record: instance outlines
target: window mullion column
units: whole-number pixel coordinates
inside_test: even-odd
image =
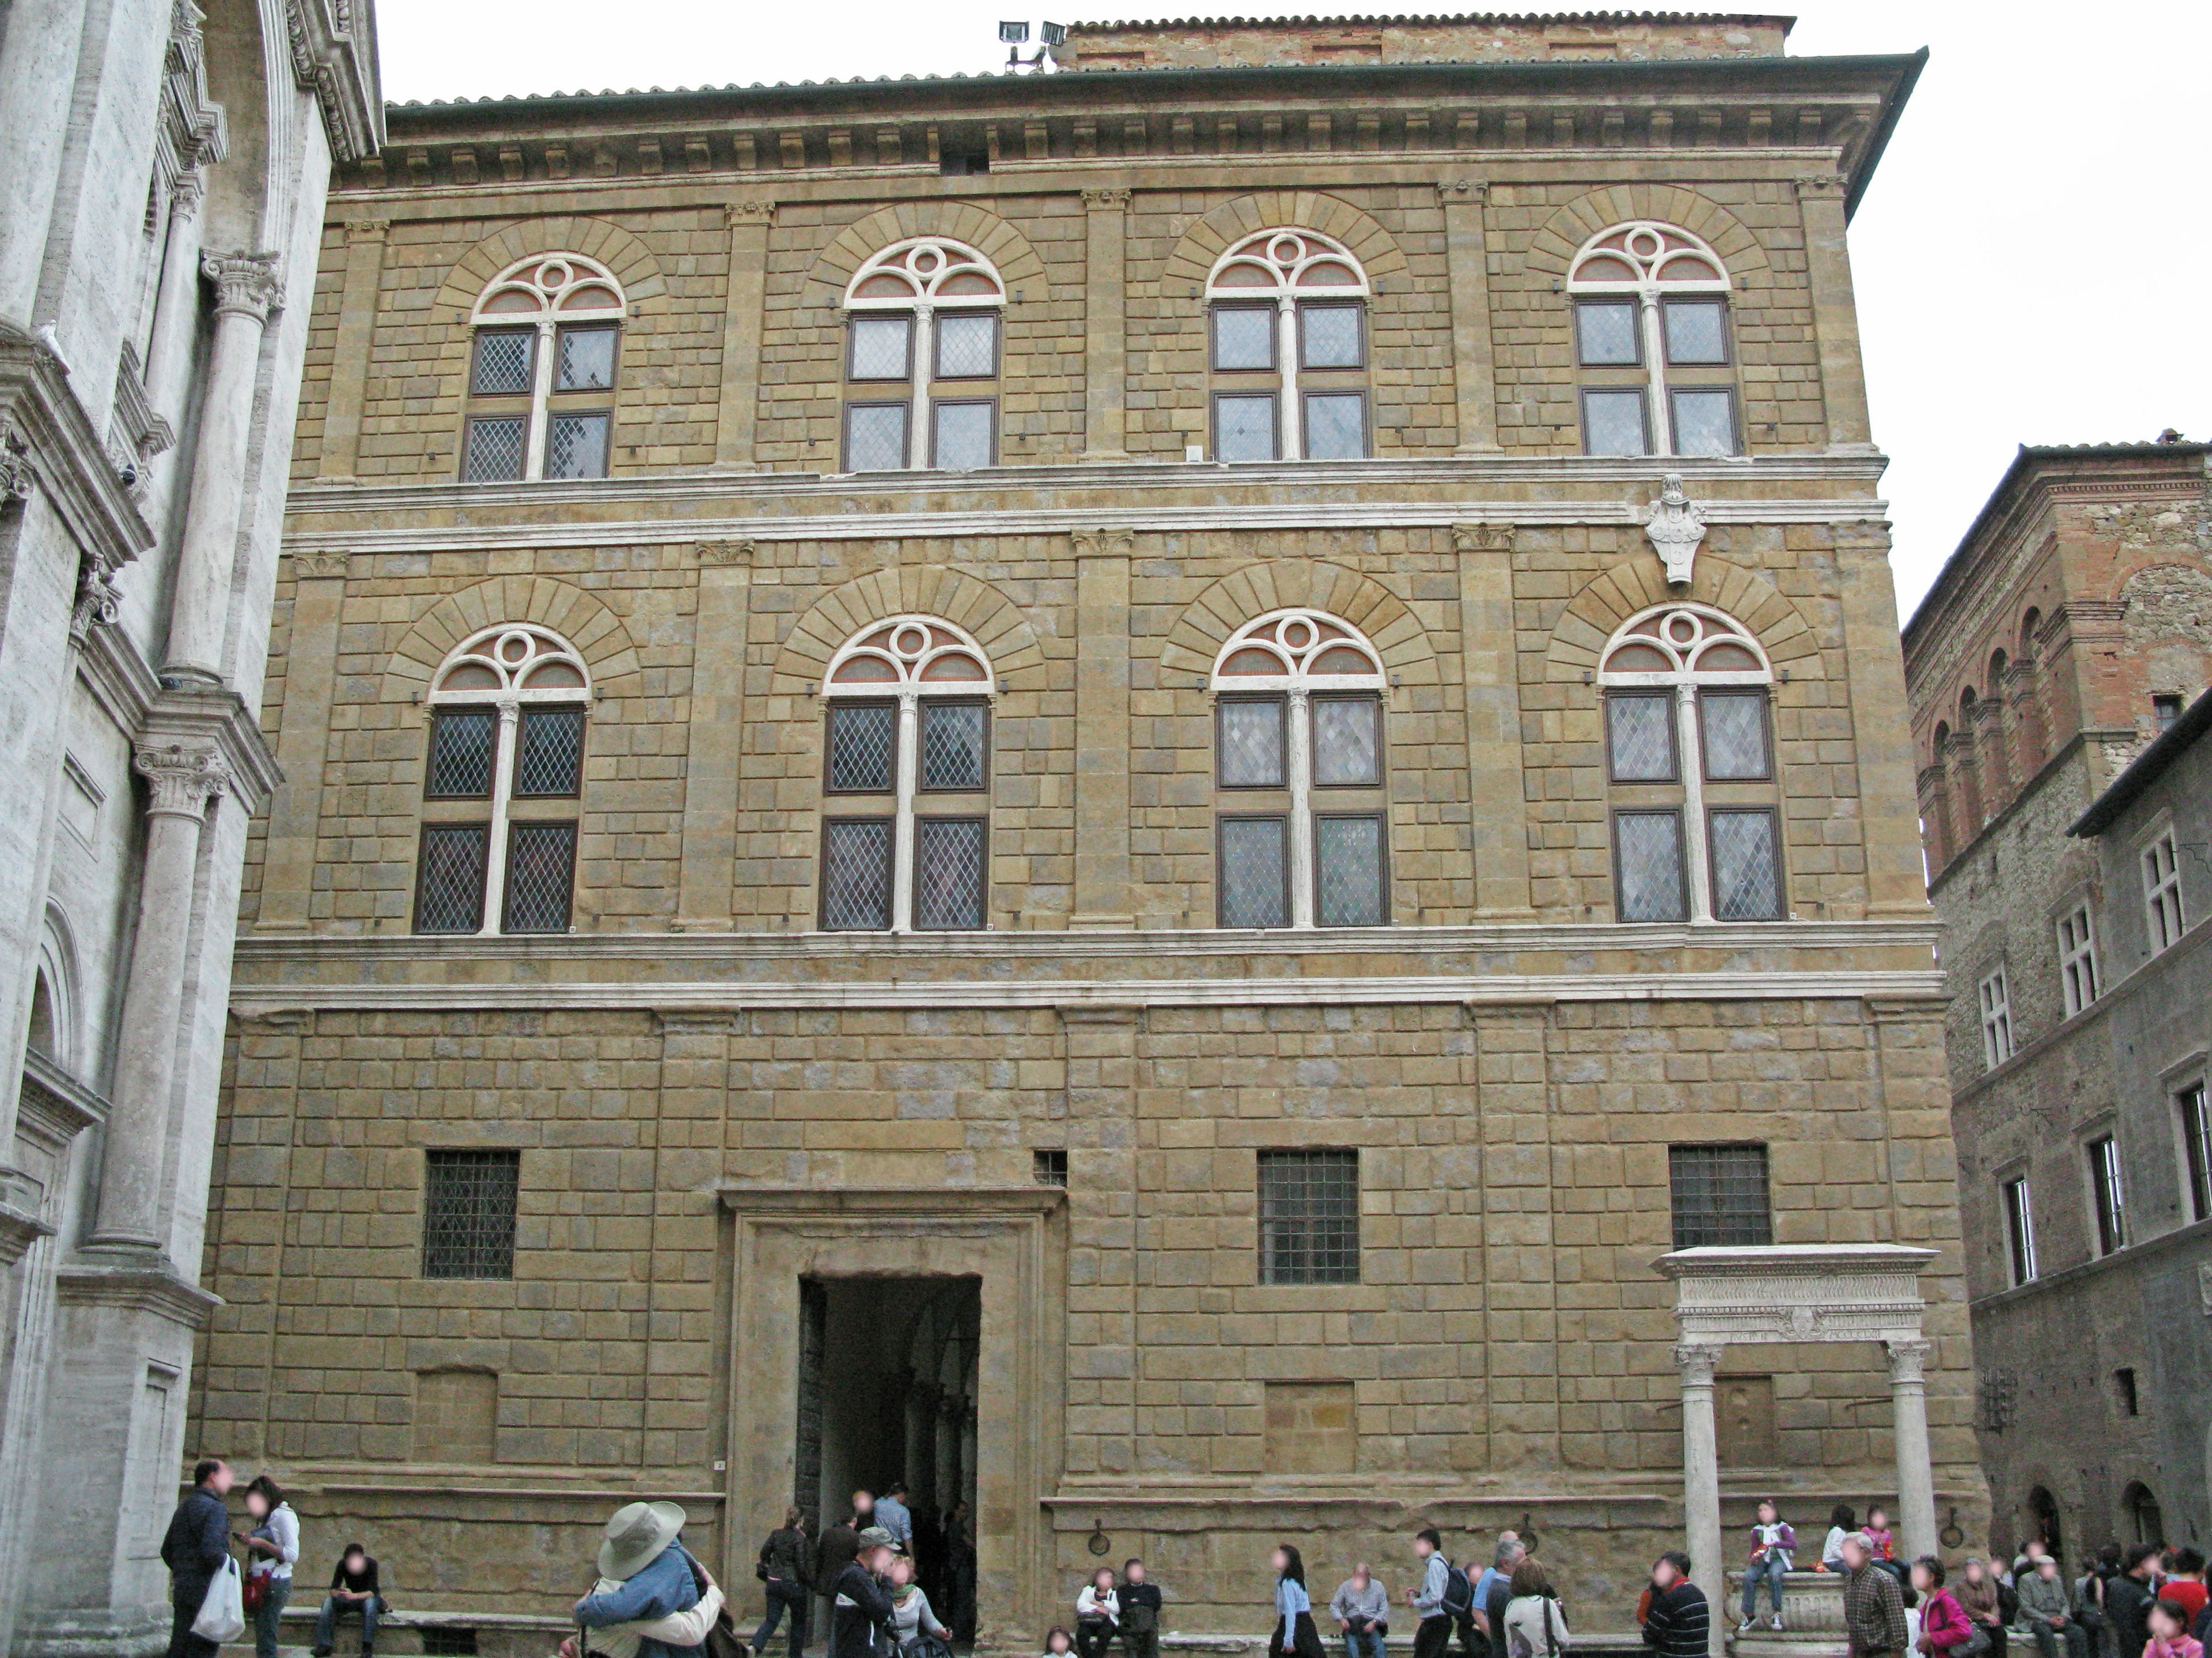
[[[483,914],[478,936],[497,936],[501,929],[507,849],[507,824],[512,793],[513,761],[519,723],[520,702],[503,699],[497,706],[498,724],[495,750],[490,818],[488,834]]]
[[[1651,415],[1654,453],[1671,456],[1674,450],[1665,367],[1665,340],[1659,295],[1648,288],[1641,294],[1641,314],[1652,405]]]
[[[1698,711],[1696,685],[1686,683],[1676,686],[1677,742],[1683,788],[1683,839],[1692,923],[1708,922],[1713,920],[1702,773],[1702,757],[1697,724]]]
[[[555,367],[556,325],[550,317],[538,321],[533,372],[532,404],[526,428],[525,478],[533,480],[543,478],[548,443],[549,404]]]
[[[1287,774],[1291,799],[1289,853],[1292,928],[1310,930],[1316,924],[1314,883],[1314,836],[1311,806],[1311,750],[1310,690],[1299,686],[1288,692]]]
[[[930,390],[933,368],[933,310],[927,303],[919,304],[915,311],[913,344],[912,416],[908,434],[908,463],[909,469],[922,470],[929,465]],[[902,714],[902,720],[911,712],[910,707]]]
[[[899,692],[896,752],[896,786],[893,850],[891,931],[897,934],[913,931],[913,902],[915,804],[918,774],[918,693],[909,688]]]
[[[1294,299],[1287,294],[1279,301],[1278,346],[1282,405],[1279,421],[1282,459],[1291,461],[1304,458],[1302,406],[1299,398],[1297,316]],[[1304,692],[1293,692],[1294,706],[1302,707]]]

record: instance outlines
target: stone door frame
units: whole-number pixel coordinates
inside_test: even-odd
[[[724,1186],[718,1195],[733,1218],[724,1582],[744,1582],[743,1556],[778,1524],[793,1493],[796,1462],[800,1280],[804,1278],[972,1277],[980,1280],[975,1527],[979,1647],[1038,1647],[1050,1616],[1051,1540],[1042,1502],[1060,1477],[1065,1395],[1067,1193],[1054,1187],[943,1188],[937,1191]]]
[[[1717,1367],[1728,1345],[1880,1341],[1887,1354],[1894,1420],[1899,1527],[1906,1558],[1938,1551],[1924,1386],[1924,1362],[1933,1345],[1922,1335],[1924,1303],[1917,1278],[1939,1255],[1936,1250],[1888,1244],[1697,1247],[1672,1252],[1654,1262],[1655,1271],[1677,1284],[1676,1316],[1681,1337],[1673,1353],[1681,1379],[1685,1481],[1685,1527],[1693,1576],[1711,1606],[1711,1651],[1721,1658],[1728,1627],[1727,1564],[1721,1521],[1714,1392]]]

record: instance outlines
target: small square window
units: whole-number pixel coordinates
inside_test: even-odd
[[[994,378],[998,371],[999,317],[994,311],[939,313],[935,321],[935,377],[941,380]]]
[[[902,403],[851,404],[847,408],[844,470],[850,473],[905,469],[908,463],[908,404]]]
[[[1674,1247],[1678,1249],[1698,1247],[1765,1247],[1772,1242],[1767,1146],[1754,1143],[1669,1147],[1670,1187]]]
[[[1364,392],[1309,392],[1303,396],[1306,459],[1316,460],[1358,459],[1368,457],[1366,400]]]
[[[1578,361],[1585,367],[1634,367],[1642,362],[1638,301],[1632,299],[1582,300],[1574,305]]]
[[[1729,362],[1725,303],[1720,300],[1667,300],[1662,305],[1663,325],[1668,364],[1681,366],[1719,366]]]
[[[489,825],[482,823],[468,824],[434,823],[423,825],[419,849],[416,932],[419,934],[474,934],[483,928]]]
[[[520,716],[514,767],[514,791],[517,798],[574,798],[580,793],[585,729],[585,709],[580,706],[525,708]]]
[[[507,934],[563,934],[570,928],[577,834],[575,823],[518,822],[510,826],[501,932]]]
[[[1278,312],[1272,307],[1246,306],[1218,306],[1212,308],[1212,367],[1218,372],[1262,372],[1274,369]]]
[[[988,779],[988,707],[981,701],[925,699],[919,707],[920,787],[926,792],[975,793],[986,789]]]
[[[533,391],[536,329],[483,329],[477,331],[471,390],[476,395],[524,395]]]
[[[821,878],[821,925],[825,931],[888,931],[890,920],[893,820],[888,818],[830,820],[824,823]]]
[[[1605,696],[1609,774],[1614,782],[1672,782],[1677,780],[1673,694],[1667,692],[1615,692]]]
[[[1613,821],[1619,919],[1624,922],[1680,922],[1687,917],[1680,813],[1673,810],[1616,811]]]
[[[896,705],[887,701],[841,701],[832,702],[828,711],[828,774],[826,787],[830,793],[869,793],[890,792],[894,786],[896,763],[897,719]]]
[[[558,392],[605,390],[614,386],[617,330],[612,325],[564,326],[558,331],[558,360],[554,389]]]
[[[510,1279],[513,1276],[520,1153],[512,1150],[433,1150],[426,1152],[422,1274],[425,1278]]]
[[[1765,692],[1757,689],[1704,690],[1698,698],[1705,777],[1714,780],[1766,780],[1773,775],[1767,730],[1767,703]]]
[[[1214,452],[1216,460],[1230,464],[1272,461],[1278,458],[1276,416],[1277,399],[1273,394],[1218,394],[1214,399]]]
[[[1218,786],[1224,789],[1285,787],[1285,706],[1281,698],[1224,697],[1217,702],[1217,750]]]
[[[933,465],[940,471],[969,471],[995,465],[995,403],[987,400],[933,403],[931,409],[933,426]]]
[[[1040,1149],[1033,1151],[1033,1175],[1037,1185],[1066,1188],[1069,1182],[1068,1152],[1063,1149]]]
[[[1381,703],[1376,698],[1364,696],[1314,696],[1310,702],[1313,750],[1313,781],[1317,787],[1378,786],[1382,781]]]
[[[524,416],[477,417],[468,421],[463,473],[464,482],[519,481],[525,477],[528,421]]]
[[[491,796],[498,723],[496,712],[489,708],[444,708],[434,713],[425,794],[430,799],[486,799]]]
[[[597,479],[607,477],[611,418],[605,414],[554,414],[549,423],[544,476],[555,479]]]
[[[1684,456],[1720,457],[1738,454],[1734,392],[1724,389],[1674,388],[1669,392],[1673,417],[1675,453]]]
[[[2177,723],[2183,711],[2183,698],[2177,695],[2156,695],[2152,697],[2154,732],[2162,733]]]
[[[1581,392],[1585,453],[1593,456],[1642,456],[1650,453],[1650,444],[1647,424],[1645,393],[1641,389],[1585,389]]]
[[[1316,922],[1321,926],[1380,926],[1388,922],[1386,824],[1382,814],[1316,815],[1314,821],[1315,852]]]
[[[1258,1155],[1260,1230],[1259,1282],[1272,1284],[1355,1284],[1360,1281],[1360,1195],[1358,1153],[1350,1149],[1265,1151]]]
[[[1276,928],[1289,925],[1287,823],[1281,817],[1224,817],[1218,823],[1218,922],[1224,928]]]
[[[1723,921],[1776,920],[1784,918],[1778,816],[1771,808],[1714,809],[1708,817],[1714,917]]]
[[[911,351],[913,318],[903,315],[856,315],[849,320],[848,379],[857,381],[884,380],[904,381],[912,378]]]
[[[1355,304],[1316,304],[1299,307],[1304,367],[1318,370],[1355,369],[1364,367],[1364,307]]]

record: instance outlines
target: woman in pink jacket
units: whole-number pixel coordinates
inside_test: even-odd
[[[1930,1555],[1916,1559],[1911,1569],[1911,1585],[1920,1596],[1921,1634],[1917,1646],[1930,1658],[1962,1658],[1973,1649],[1978,1633],[1960,1602],[1944,1586],[1946,1570],[1939,1558]],[[1982,1637],[1981,1646],[1988,1645],[1986,1637]]]

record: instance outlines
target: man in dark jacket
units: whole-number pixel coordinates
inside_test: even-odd
[[[1690,1580],[1691,1559],[1685,1552],[1669,1551],[1656,1564],[1651,1575],[1651,1600],[1643,1630],[1644,1644],[1660,1658],[1709,1658],[1711,1609],[1704,1592]]]
[[[815,1576],[813,1551],[804,1529],[804,1515],[797,1506],[787,1507],[783,1526],[769,1535],[762,1547],[758,1561],[767,1599],[766,1616],[754,1634],[750,1647],[756,1654],[763,1653],[780,1619],[787,1612],[790,1618],[789,1658],[801,1658],[806,1642],[810,1588]]]
[[[160,1553],[172,1576],[173,1631],[167,1658],[216,1658],[218,1644],[194,1635],[191,1629],[214,1577],[229,1558],[231,1519],[224,1498],[233,1482],[232,1471],[219,1459],[200,1461],[194,1469],[194,1487],[177,1506],[168,1527]]]
[[[2155,1544],[2136,1545],[2124,1556],[2121,1571],[2105,1585],[2104,1610],[2119,1658],[2138,1658],[2148,1643],[2148,1617],[2157,1594],[2150,1581],[2160,1563],[2162,1550]]]
[[[1850,1658],[1907,1658],[1909,1642],[1901,1588],[1895,1575],[1875,1559],[1872,1542],[1864,1532],[1853,1532],[1842,1541],[1841,1556],[1846,1570],[1843,1594],[1844,1621]]]
[[[827,1599],[834,1599],[836,1585],[846,1568],[854,1563],[859,1550],[859,1528],[848,1516],[823,1529],[815,1545],[814,1568],[810,1578],[813,1592]],[[829,1613],[825,1609],[823,1627],[828,1628]]]
[[[858,1533],[858,1556],[847,1564],[828,1588],[832,1599],[828,1658],[875,1658],[881,1644],[889,1641],[887,1631],[894,1611],[887,1574],[896,1552],[891,1534],[883,1527],[871,1526]]]

